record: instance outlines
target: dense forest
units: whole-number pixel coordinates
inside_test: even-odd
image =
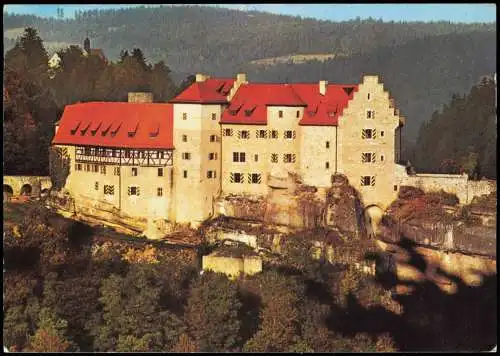
[[[390,261],[384,254],[374,252],[369,240],[342,244],[335,247],[336,260],[332,265],[324,259],[314,259],[311,255],[313,244],[310,233],[287,236],[282,242],[280,258],[264,263],[263,273],[231,280],[224,275],[211,272],[200,273],[197,252],[190,250],[179,250],[159,244],[126,241],[124,236],[110,237],[109,232],[60,217],[37,205],[8,204],[5,208],[8,223],[4,240],[4,312],[3,341],[10,351],[52,352],[76,351],[97,352],[123,351],[192,352],[331,352],[336,351],[357,352],[490,350],[496,339],[496,276],[482,276],[482,285],[477,287],[466,286],[460,278],[438,271],[456,284],[457,292],[451,295],[443,292],[431,281],[408,283],[413,293],[390,297],[396,283],[406,283],[394,279]],[[376,276],[364,274],[346,262],[349,255],[354,253],[381,261]],[[427,267],[425,260],[410,244],[401,245],[411,257],[408,262],[423,272]]]
[[[218,76],[232,76],[239,71],[246,71],[250,81],[314,81],[325,79],[334,82],[358,83],[364,73],[380,74],[408,122],[405,132],[405,140],[411,143],[416,139],[420,125],[431,117],[432,112],[448,102],[453,92],[464,94],[484,75],[491,75],[496,69],[496,24],[464,24],[445,22],[384,22],[372,19],[339,22],[323,21],[252,11],[248,12],[201,6],[163,6],[154,8],[144,7],[129,9],[80,11],[74,19],[60,19],[8,14],[4,15],[4,39],[6,50],[14,46],[16,33],[28,25],[38,29],[48,48],[56,48],[62,45],[81,44],[87,34],[91,39],[92,47],[102,48],[109,59],[118,61],[124,48],[141,48],[146,62],[162,61],[171,69],[170,77],[178,83],[193,73],[200,72]],[[334,53],[339,57],[322,63],[318,61],[302,64],[283,64],[263,67],[248,63],[253,60],[298,54],[321,54]]]
[[[496,84],[492,77],[484,77],[478,84],[474,85],[467,95],[454,94],[450,102],[444,105],[442,109],[433,113],[430,121],[422,124],[411,158],[415,166],[428,172],[455,173],[467,172],[474,180],[482,177],[497,178],[496,163],[497,134],[496,97]]]
[[[58,52],[62,61],[60,68],[54,71],[49,71],[47,54],[43,42],[35,29],[27,28],[11,50],[5,54],[4,87],[4,174],[15,175],[49,175],[49,148],[53,135],[55,122],[60,119],[65,105],[88,101],[126,101],[128,91],[151,91],[156,102],[164,102],[173,97],[178,91],[170,76],[170,69],[161,61],[153,65],[146,63],[142,51],[138,48],[122,51],[120,58],[117,62],[107,62],[98,56],[84,57],[80,49],[74,45]],[[187,78],[188,82],[184,83],[183,88],[193,79]]]

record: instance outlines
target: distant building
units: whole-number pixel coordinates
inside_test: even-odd
[[[400,174],[406,174],[404,166],[399,165],[401,146],[401,131],[404,121],[377,76],[364,76],[361,84],[330,84],[325,81],[303,84],[277,84],[249,83],[243,73],[235,78],[213,78],[198,74],[194,83],[167,104],[152,103],[152,97],[145,93],[130,93],[128,103],[112,102],[95,102],[67,105],[58,126],[52,145],[68,147],[72,164],[65,188],[78,200],[78,196],[97,201],[108,202],[121,211],[135,217],[157,217],[173,222],[198,224],[214,214],[214,201],[225,194],[247,194],[265,196],[269,190],[270,175],[296,173],[305,184],[330,188],[332,176],[337,173],[343,173],[360,193],[365,207],[373,203],[385,209],[398,195]]]
[[[56,69],[60,67],[61,63],[61,59],[57,53],[54,53],[52,57],[49,59],[48,64],[50,69]]]
[[[88,37],[84,39],[84,44],[82,52],[85,57],[92,56],[96,56],[100,58],[102,60],[107,63],[109,61],[108,60],[104,54],[103,50],[98,48],[92,49],[90,45],[90,41]]]

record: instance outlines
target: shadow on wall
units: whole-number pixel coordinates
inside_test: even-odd
[[[382,308],[368,309],[363,308],[354,297],[350,296],[346,312],[349,317],[345,319],[342,331],[349,333],[358,332],[367,332],[371,333],[390,332],[401,351],[428,351],[432,350],[447,351],[490,351],[497,343],[497,274],[482,276],[483,283],[478,287],[469,286],[456,276],[449,274],[438,268],[435,273],[455,284],[457,288],[455,293],[451,294],[442,291],[434,282],[427,280],[419,282],[397,280],[394,265],[387,253],[367,254],[366,259],[377,261],[377,281],[386,289],[394,290],[396,285],[408,287],[413,291],[406,295],[396,295],[392,297],[403,306],[403,315],[396,315]],[[398,245],[411,257],[407,263],[423,273],[427,270],[427,263],[422,255],[415,251],[416,243],[402,236]],[[477,275],[483,274],[478,270]]]

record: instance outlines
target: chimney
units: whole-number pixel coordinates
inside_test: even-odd
[[[153,101],[153,94],[149,92],[129,92],[128,95],[128,102],[131,103],[152,103]]]
[[[327,89],[328,81],[322,80],[323,81],[319,81],[319,90],[320,94],[324,96],[326,93]]]
[[[233,86],[230,91],[230,92],[227,97],[227,101],[231,101],[233,97],[236,93],[239,87],[243,84],[248,84],[247,78],[245,73],[238,73],[236,77],[236,81],[234,82]]]
[[[211,77],[200,73],[197,73],[196,76],[196,82],[203,82]]]

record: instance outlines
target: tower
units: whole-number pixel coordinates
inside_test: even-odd
[[[83,46],[85,51],[88,53],[90,53],[90,49],[91,49],[90,45],[90,41],[88,37],[86,37],[84,41],[84,42]]]

